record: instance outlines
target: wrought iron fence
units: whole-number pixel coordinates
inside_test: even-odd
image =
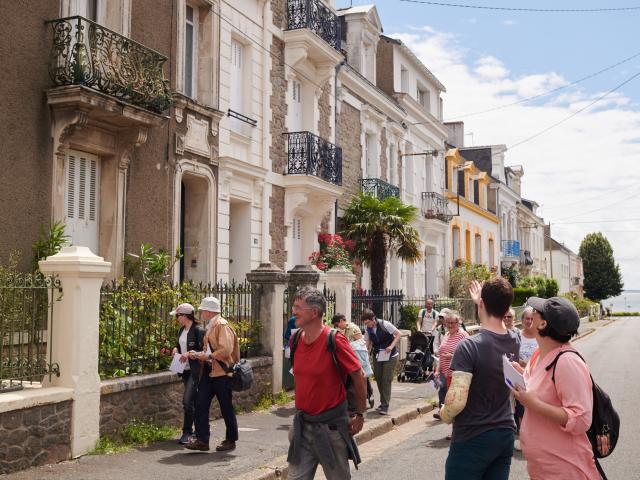
[[[260,287],[246,283],[193,284],[189,283],[148,285],[132,282],[105,284],[101,291],[100,322],[100,345],[99,349],[100,373],[102,377],[110,377],[157,371],[167,368],[171,361],[170,353],[176,342],[179,325],[169,313],[178,304],[187,302],[197,307],[205,296],[215,296],[221,301],[222,316],[229,321],[238,335],[242,358],[258,355],[261,351],[259,339],[261,324],[258,316],[260,309]]]
[[[422,214],[428,219],[436,219],[448,223],[452,217],[450,214],[448,204],[448,199],[447,199],[438,193],[434,192],[422,192]]]
[[[328,325],[331,325],[332,316],[337,313],[341,313],[336,311],[336,296],[335,292],[330,290],[324,284],[323,289],[323,294],[325,297],[327,304],[327,308],[323,317],[323,322]],[[285,330],[288,321],[292,314],[292,308],[298,288],[289,286],[284,290],[283,313],[283,318]]]
[[[341,34],[341,30],[339,18],[326,6],[319,0],[288,0],[288,30],[308,28],[323,39],[327,43],[336,50],[340,51]]]
[[[358,290],[352,290],[352,316],[351,321],[357,325],[363,330],[365,329],[364,323],[361,319],[362,314],[365,309],[373,310],[377,318],[381,318],[390,322],[397,326],[401,320],[400,310],[404,296],[402,290],[386,290],[382,292],[374,292],[367,290],[356,289]]]
[[[337,185],[342,185],[342,149],[310,132],[287,132],[288,140],[288,159],[287,174],[302,174],[315,176],[330,183]]]
[[[360,182],[362,192],[366,195],[370,195],[375,197],[382,201],[387,198],[392,196],[398,198],[400,197],[400,191],[399,187],[393,185],[383,180],[376,178],[362,178]]]
[[[427,298],[431,298],[434,302],[434,310],[441,311],[444,307],[458,312],[466,325],[471,325],[478,324],[479,320],[477,314],[477,309],[472,299],[468,298],[453,298],[426,296],[427,297],[404,298],[403,303],[405,305],[409,304],[419,306],[420,308],[424,307]]]
[[[126,102],[134,104],[158,113],[165,111],[171,105],[171,94],[168,81],[163,77],[163,67],[166,57],[147,47],[83,17],[75,16],[50,21],[53,31],[53,39],[49,64],[50,77],[55,85],[81,85],[89,87]]]
[[[0,393],[22,389],[25,382],[41,382],[45,376],[60,375],[59,365],[52,362],[52,348],[46,349],[51,343],[53,311],[55,303],[61,298],[62,292],[61,282],[58,278],[37,274],[1,273],[0,278]]]

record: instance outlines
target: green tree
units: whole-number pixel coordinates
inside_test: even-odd
[[[391,196],[382,201],[370,195],[359,194],[352,200],[343,217],[343,235],[354,242],[353,252],[355,257],[370,268],[372,290],[381,292],[384,288],[387,256],[390,252],[407,263],[417,263],[422,257],[422,247],[418,232],[411,224],[417,219],[418,211],[416,207],[404,204],[398,198]]]
[[[450,269],[449,282],[449,293],[452,298],[469,298],[469,289],[472,281],[475,280],[482,282],[490,278],[491,277],[491,273],[484,264],[474,264],[464,261],[466,262],[460,262],[459,266]]]
[[[609,242],[601,232],[587,234],[580,245],[579,254],[582,258],[584,274],[584,284],[585,296],[595,301],[600,301],[610,297],[619,295],[622,291],[623,283],[619,267],[615,262],[613,254],[613,250]]]

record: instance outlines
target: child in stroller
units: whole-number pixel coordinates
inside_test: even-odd
[[[427,382],[433,380],[434,376],[433,372],[434,360],[431,351],[433,336],[425,334],[424,332],[416,331],[411,336],[409,341],[410,345],[409,351],[403,363],[401,371],[398,376],[398,381],[403,382],[407,381],[420,383],[421,382]]]

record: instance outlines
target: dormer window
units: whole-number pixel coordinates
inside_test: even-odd
[[[425,110],[430,111],[430,94],[429,90],[419,85],[417,87],[416,100]]]

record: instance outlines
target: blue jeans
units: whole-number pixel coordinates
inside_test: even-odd
[[[185,370],[182,375],[182,379],[184,387],[183,402],[184,415],[183,422],[182,432],[189,435],[193,433],[193,428],[195,412],[196,387],[191,370]]]
[[[487,431],[465,441],[451,443],[445,469],[445,480],[508,480],[513,452],[515,435],[511,428],[501,428]]]

